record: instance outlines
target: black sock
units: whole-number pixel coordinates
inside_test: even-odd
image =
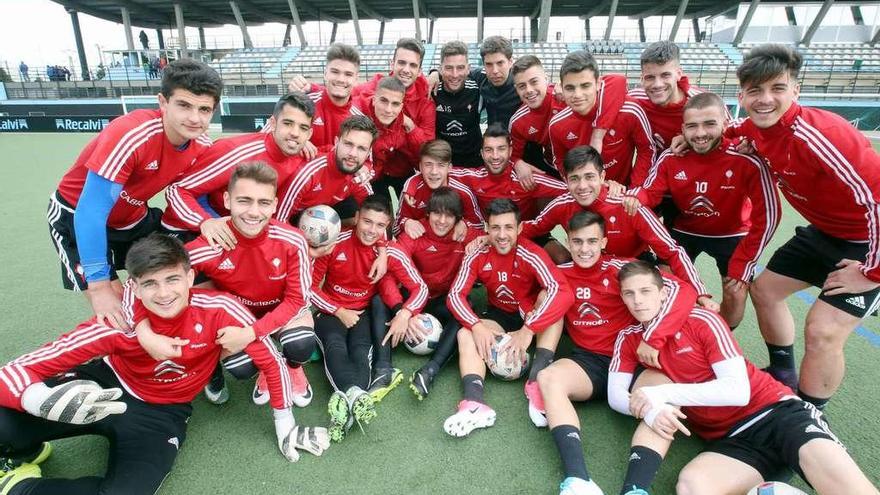
[[[804,393],[802,390],[798,389],[798,395],[801,399],[814,405],[818,410],[823,411],[826,407],[830,399],[831,398],[821,398],[813,397],[809,395]]]
[[[484,401],[483,397],[484,387],[484,383],[483,378],[476,374],[470,374],[462,377],[462,380],[464,392],[464,399],[483,403]]]
[[[433,361],[428,361],[422,368],[432,375],[436,375],[438,373],[440,366],[436,363]]]
[[[535,381],[538,373],[552,362],[555,352],[548,349],[538,347],[535,352],[529,374],[528,381]]]
[[[624,485],[620,493],[622,495],[635,488],[641,489],[647,491],[654,479],[662,461],[661,455],[657,452],[647,447],[641,446],[633,446],[630,451],[630,455],[627,470],[624,481]]]
[[[558,449],[563,465],[564,473],[566,477],[574,477],[589,480],[589,475],[585,465],[582,443],[579,430],[575,426],[569,425],[561,425],[552,429],[551,433]]]
[[[767,343],[766,346],[768,350],[770,361],[770,365],[774,367],[795,370],[795,362],[793,345],[782,346],[778,346]]]

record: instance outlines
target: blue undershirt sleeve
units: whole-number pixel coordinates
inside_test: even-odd
[[[87,282],[109,280],[111,267],[107,258],[108,247],[107,242],[107,219],[123,188],[122,184],[115,183],[93,172],[89,171],[74,214],[74,223],[75,235],[81,264]]]
[[[214,218],[220,217],[220,215],[211,207],[209,203],[209,199],[207,194],[197,197],[197,202],[201,205],[206,212]]]

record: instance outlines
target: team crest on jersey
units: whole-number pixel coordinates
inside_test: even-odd
[[[532,126],[530,126],[528,130],[528,134],[530,135],[534,134],[538,132],[538,130]]]
[[[158,170],[159,167],[158,160],[153,160],[146,165],[145,170]]]
[[[513,293],[506,285],[502,284],[497,287],[496,291],[496,296],[500,299],[514,299]]]
[[[343,261],[341,262],[347,261],[347,257],[344,252],[342,252],[336,257],[336,261]]]
[[[235,266],[229,258],[226,258],[218,267],[219,271],[220,270],[230,271],[235,269]]]
[[[609,220],[610,223],[616,223],[616,217],[614,216],[610,216],[608,220]]]
[[[727,184],[726,185],[722,185],[719,187],[723,190],[731,190],[735,189],[735,185],[732,185],[731,182],[732,179],[734,174],[732,170],[728,169],[729,170],[726,170],[724,175],[727,182]]]
[[[281,262],[282,261],[278,258],[274,258],[271,262],[274,267],[277,268],[280,266]]]
[[[203,330],[203,325],[199,323],[196,323],[194,326],[194,331],[197,333],[201,333]]]
[[[608,134],[613,137],[616,133],[616,130],[614,129],[612,129],[608,131]]]
[[[602,280],[602,284],[607,288],[609,285],[609,280],[606,278]]]
[[[491,271],[492,269],[492,265],[488,262],[483,266],[482,271]]]
[[[566,137],[567,140],[575,140],[579,137],[570,131]]]

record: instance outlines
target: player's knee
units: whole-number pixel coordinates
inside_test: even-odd
[[[316,337],[312,328],[306,327],[295,327],[282,330],[279,336],[279,340],[282,348],[282,353],[287,361],[292,364],[301,364],[307,362],[316,348]]]
[[[776,291],[772,288],[772,283],[768,283],[765,278],[759,277],[749,286],[749,294],[753,302],[757,306],[764,305],[772,303],[782,299],[776,295]]]
[[[714,493],[713,485],[696,469],[686,466],[680,473],[676,485],[676,495],[696,495],[710,493]]]
[[[844,344],[849,333],[848,330],[828,322],[812,321],[808,320],[805,329],[805,352],[814,353],[842,353]]]
[[[223,359],[222,362],[223,368],[237,379],[242,380],[248,379],[256,375],[258,370],[252,359],[245,352],[240,352]]]
[[[551,393],[555,391],[559,388],[561,377],[559,371],[551,365],[538,372],[537,377],[537,382],[542,393]]]

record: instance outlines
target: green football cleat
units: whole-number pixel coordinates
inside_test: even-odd
[[[351,405],[351,409],[352,415],[359,425],[365,425],[370,423],[377,415],[375,407],[375,403],[371,395],[358,387],[352,387],[346,394]]]
[[[336,391],[331,396],[328,402],[328,413],[330,417],[330,425],[328,429],[328,433],[332,442],[341,442],[344,438],[345,434],[352,424],[353,420],[349,407],[349,403],[345,394],[340,391]]]
[[[39,466],[34,464],[26,463],[17,467],[10,471],[6,472],[0,480],[0,495],[8,495],[15,486],[28,479],[37,478],[41,477],[41,470]]]
[[[401,370],[397,368],[387,368],[389,369],[376,370],[368,391],[374,404],[380,402],[398,385],[402,382],[403,376]]]
[[[46,461],[51,455],[53,450],[51,444],[48,442],[43,442],[37,451],[30,455],[19,458],[0,458],[0,479],[6,476],[6,474],[25,464],[30,464],[39,465]]]

